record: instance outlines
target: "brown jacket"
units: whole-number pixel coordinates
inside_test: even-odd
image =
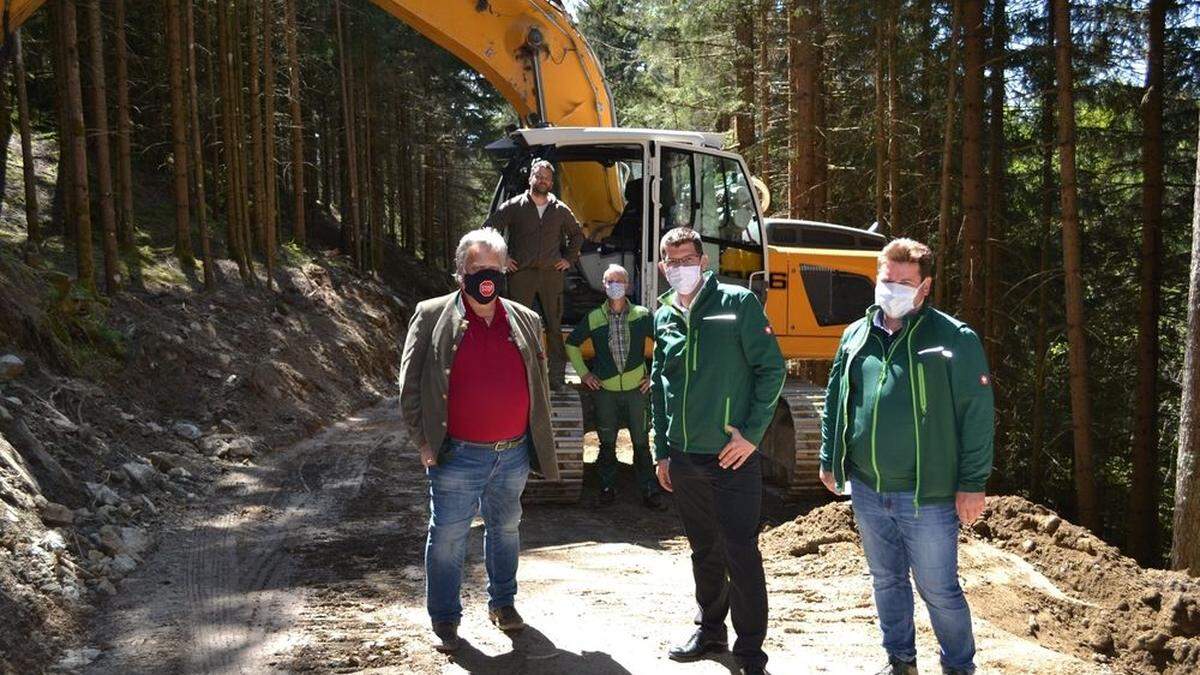
[[[549,195],[549,201],[541,217],[528,191],[504,202],[483,224],[508,233],[509,257],[518,263],[520,268],[551,268],[562,258],[573,264],[578,260],[583,240],[582,231],[571,209],[553,195]]]
[[[426,300],[418,304],[410,321],[403,349],[400,379],[400,404],[402,416],[412,439],[419,447],[426,444],[440,454],[446,435],[449,376],[455,352],[467,327],[464,304],[459,290],[446,295]],[[530,417],[528,431],[534,452],[530,455],[533,468],[549,480],[559,480],[550,420],[550,395],[543,344],[541,319],[534,311],[501,297],[508,317],[511,333],[522,355],[525,364],[530,397]]]

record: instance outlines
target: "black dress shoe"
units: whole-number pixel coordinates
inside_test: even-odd
[[[719,640],[707,637],[700,631],[696,631],[685,644],[674,647],[669,650],[668,655],[671,660],[682,662],[694,661],[702,658],[706,655],[724,653],[729,648],[726,640]]]
[[[646,494],[643,498],[643,505],[647,508],[654,511],[666,511],[668,507],[660,493],[655,492]]]
[[[434,645],[435,650],[444,653],[448,653],[453,652],[459,649],[461,645],[461,640],[457,633],[458,624],[447,622],[442,623],[434,623],[433,628],[434,633],[438,640]]]

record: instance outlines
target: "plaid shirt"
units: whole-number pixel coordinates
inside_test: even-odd
[[[628,315],[628,302],[626,302],[624,309],[618,313],[612,311],[611,304],[608,305],[607,314],[610,326],[608,346],[614,362],[619,369],[623,369],[628,358],[630,333],[627,319]]]

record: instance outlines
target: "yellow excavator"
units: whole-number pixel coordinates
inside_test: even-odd
[[[751,176],[743,157],[723,150],[724,135],[705,132],[620,128],[601,65],[559,0],[370,0],[482,74],[512,106],[521,124],[487,148],[505,163],[493,195],[492,208],[526,189],[530,160],[544,157],[556,166],[555,193],[573,209],[587,236],[580,262],[568,272],[563,324],[569,325],[604,300],[600,279],[608,263],[619,263],[631,272],[635,300],[651,308],[667,285],[657,270],[660,234],[680,224],[696,228],[721,281],[746,285],[759,293],[785,356],[792,360],[793,369],[762,447],[769,479],[781,484],[796,498],[823,495],[817,474],[823,380],[843,328],[872,303],[876,255],[885,238],[874,232],[824,223],[764,218],[770,199],[764,184]],[[582,493],[583,437],[587,422],[578,390],[568,388],[554,394],[553,419],[561,481],[530,480],[526,493],[527,502],[574,502]],[[0,12],[6,32],[19,27],[46,0],[0,0]]]

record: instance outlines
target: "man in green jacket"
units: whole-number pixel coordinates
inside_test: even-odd
[[[668,231],[660,245],[660,269],[674,290],[663,295],[654,318],[655,342],[651,385],[658,479],[665,490],[671,491],[692,551],[692,565],[701,625],[686,643],[668,651],[673,660],[690,661],[727,648],[725,620],[731,609],[737,639],[733,651],[744,673],[764,673],[767,657],[762,648],[767,629],[767,594],[758,537],[762,492],[762,464],[757,449],[772,419],[786,376],[786,366],[759,299],[746,288],[718,283],[702,250],[700,233],[683,227]]]
[[[645,507],[660,511],[666,509],[652,467],[648,433],[649,425],[646,392],[650,389],[649,368],[653,345],[652,318],[648,309],[630,302],[626,296],[629,286],[629,273],[624,267],[609,265],[602,278],[608,300],[592,311],[574,329],[566,341],[566,352],[582,382],[592,393],[599,444],[598,471],[601,484],[599,503],[606,506],[614,502],[617,471],[616,444],[618,430],[628,428],[634,453],[633,462]]]
[[[820,479],[835,494],[849,492],[873,582],[877,610],[888,662],[881,672],[906,675],[917,673],[911,576],[927,606],[940,647],[940,662],[945,673],[973,673],[975,648],[970,612],[957,577],[957,543],[959,523],[972,523],[982,510],[993,454],[993,397],[990,375],[980,340],[968,326],[928,305],[933,257],[928,247],[910,239],[898,239],[885,246],[880,255],[874,306],[845,330],[830,375],[823,418]]]

